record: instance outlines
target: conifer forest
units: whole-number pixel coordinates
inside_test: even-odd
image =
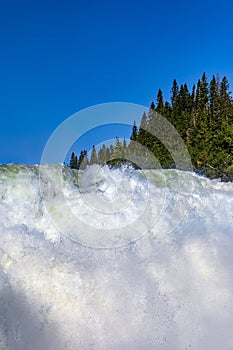
[[[114,145],[107,146],[104,144],[97,150],[94,144],[89,158],[86,150],[81,151],[79,156],[72,152],[69,166],[74,169],[83,169],[87,166],[93,164],[108,164],[111,166],[117,166],[123,163],[128,163],[137,168],[156,168],[161,167],[167,169],[175,168],[177,167],[171,154],[165,144],[154,134],[165,133],[167,131],[162,126],[160,130],[155,130],[156,126],[155,120],[160,115],[172,124],[184,142],[190,155],[193,170],[202,175],[212,178],[220,178],[224,181],[233,181],[233,101],[228,80],[225,75],[221,80],[218,75],[214,75],[209,82],[205,73],[203,73],[201,78],[193,86],[190,92],[186,83],[179,85],[175,78],[171,88],[170,101],[165,101],[163,97],[163,93],[161,89],[158,90],[156,101],[152,102],[148,111],[143,114],[139,125],[132,121],[133,125],[131,135],[124,136],[131,141],[127,144],[126,140],[120,140],[117,136]],[[175,140],[170,140],[174,148],[175,146]]]

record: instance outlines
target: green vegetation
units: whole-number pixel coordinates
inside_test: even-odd
[[[125,140],[121,143],[118,137],[115,144],[108,147],[103,145],[97,153],[94,145],[89,162],[86,151],[82,151],[78,160],[73,151],[70,162],[70,168],[84,168],[89,164],[109,164],[113,166],[129,162],[137,167],[144,168],[176,168],[175,163],[168,149],[167,145],[172,144],[173,152],[182,153],[177,142],[177,150],[174,138],[170,141],[166,126],[160,123],[159,127],[157,122],[160,114],[166,118],[175,128],[183,140],[189,152],[194,170],[199,173],[212,178],[220,178],[224,181],[233,181],[233,102],[227,78],[224,76],[220,82],[219,76],[213,76],[209,83],[205,73],[192,88],[191,93],[186,83],[179,86],[175,78],[172,85],[170,102],[164,102],[162,89],[159,89],[156,100],[156,103],[152,102],[148,113],[143,114],[139,128],[134,121],[129,144],[127,145]],[[159,134],[159,139],[154,136]]]

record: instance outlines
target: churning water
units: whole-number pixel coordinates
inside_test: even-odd
[[[194,174],[171,170],[136,171],[124,168],[112,170],[106,167],[93,166],[80,174],[62,166],[39,166],[7,165],[0,168],[0,349],[19,350],[89,349],[100,350],[183,350],[187,349],[198,350],[233,350],[233,184],[205,179]]]

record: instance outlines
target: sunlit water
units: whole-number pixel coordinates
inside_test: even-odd
[[[19,350],[89,349],[100,350],[183,350],[187,349],[206,350],[233,350],[233,184],[207,180],[191,173],[158,170],[139,172],[128,169],[114,169],[92,167],[82,174],[73,173],[68,169],[58,166],[29,167],[28,166],[0,166],[0,349]]]

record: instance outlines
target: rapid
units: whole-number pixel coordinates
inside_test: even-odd
[[[0,165],[0,350],[70,350],[74,349],[115,350],[208,350],[233,350],[233,184],[210,180],[193,173],[174,170],[136,170],[126,167],[111,169],[106,166],[92,166],[84,171],[74,171],[62,165]]]

